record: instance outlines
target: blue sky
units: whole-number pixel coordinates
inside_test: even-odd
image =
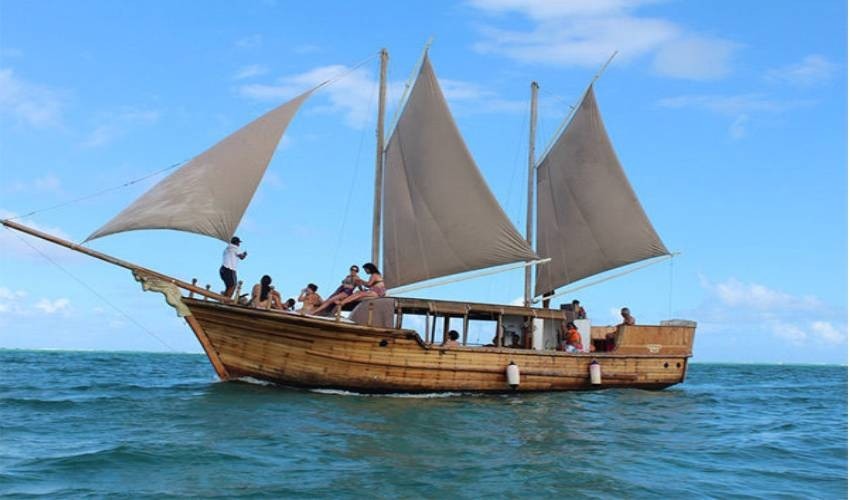
[[[528,96],[531,79],[542,85],[537,149],[541,151],[598,68],[615,49],[620,52],[597,85],[597,97],[613,144],[642,204],[668,248],[683,253],[677,259],[577,292],[595,324],[611,324],[619,307],[628,304],[641,323],[674,317],[698,320],[695,361],[847,363],[847,7],[845,2],[754,2],[474,0],[457,2],[128,2],[0,2],[0,217],[19,215],[116,186],[194,156],[255,117],[322,79],[375,55],[382,46],[390,50],[389,117],[428,37],[435,37],[430,55],[462,133],[492,190],[516,225],[523,229]],[[330,291],[351,264],[369,260],[377,58],[312,97],[292,123],[238,232],[250,257],[240,266],[240,277],[251,282],[269,273],[286,296],[312,282]],[[0,347],[200,351],[190,331],[155,294],[142,293],[128,272],[41,242],[27,240],[61,269],[6,229],[0,232]],[[217,274],[223,244],[210,238],[165,231],[142,231],[111,236],[90,243],[94,248],[176,276],[220,286]],[[79,242],[162,177],[157,177],[58,209],[41,213],[24,222]],[[505,303],[522,296],[522,272],[508,273],[421,292],[425,296]]]

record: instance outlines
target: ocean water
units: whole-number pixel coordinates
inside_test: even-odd
[[[455,498],[503,497],[552,498],[734,497],[847,498],[847,367],[692,364],[686,383],[663,391],[611,390],[594,392],[488,396],[438,394],[422,397],[363,396],[345,393],[304,391],[254,383],[219,383],[202,355],[131,353],[0,351],[0,494],[15,497],[214,497]]]

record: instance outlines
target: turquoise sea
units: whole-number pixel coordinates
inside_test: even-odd
[[[686,383],[663,391],[618,390],[578,393],[484,396],[446,394],[412,397],[319,393],[251,383],[218,383],[203,355],[139,353],[0,351],[0,494],[13,497],[155,498],[188,497],[478,498],[483,497],[563,498],[741,498],[746,497],[847,498],[847,367],[691,364]]]

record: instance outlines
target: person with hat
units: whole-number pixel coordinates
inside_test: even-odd
[[[236,272],[238,260],[244,260],[247,255],[247,251],[239,252],[241,242],[240,238],[233,236],[230,243],[223,252],[223,261],[220,270],[220,277],[224,282],[227,289],[221,293],[230,300],[232,300],[232,296],[236,288],[237,282],[237,272]]]

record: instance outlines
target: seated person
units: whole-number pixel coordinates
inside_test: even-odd
[[[286,311],[294,311],[296,303],[295,299],[291,298],[290,298],[284,303],[283,308]]]
[[[301,293],[298,298],[298,302],[304,303],[303,304],[302,308],[297,311],[303,314],[313,314],[313,312],[322,302],[321,296],[317,293],[318,287],[314,283],[309,283],[306,288],[302,289]]]
[[[313,313],[314,315],[318,315],[337,302],[349,297],[355,292],[355,290],[363,281],[359,276],[359,267],[353,264],[350,268],[350,273],[342,280],[341,284]]]
[[[525,347],[520,343],[520,338],[519,334],[515,333],[511,333],[511,344],[508,346],[511,348],[521,348]]]
[[[572,305],[575,319],[586,319],[587,317],[585,309],[581,306],[579,300],[576,299],[572,301]]]
[[[615,327],[614,331],[606,334],[606,349],[609,351],[613,350],[616,344],[616,337],[618,330],[619,332],[620,327],[634,325],[636,324],[636,319],[632,316],[631,316],[629,308],[623,307],[621,310],[621,314],[623,321]]]
[[[562,337],[561,350],[565,351],[569,353],[581,352],[583,348],[581,336],[576,326],[573,322],[568,322],[565,326],[562,322],[561,329]]]
[[[252,290],[250,302],[252,307],[266,309],[272,308],[277,309],[283,309],[280,294],[271,286],[272,278],[268,275],[264,275],[261,279],[260,283],[254,285]]]
[[[442,345],[445,347],[457,347],[461,345],[458,341],[459,337],[459,333],[455,330],[449,330],[448,335],[449,340],[448,340]]]
[[[337,299],[337,303],[340,307],[352,302],[356,302],[364,299],[385,297],[386,293],[386,289],[383,278],[378,269],[373,263],[367,263],[363,265],[363,269],[370,277],[367,283],[358,278],[358,285],[366,289],[354,293],[343,299]]]

